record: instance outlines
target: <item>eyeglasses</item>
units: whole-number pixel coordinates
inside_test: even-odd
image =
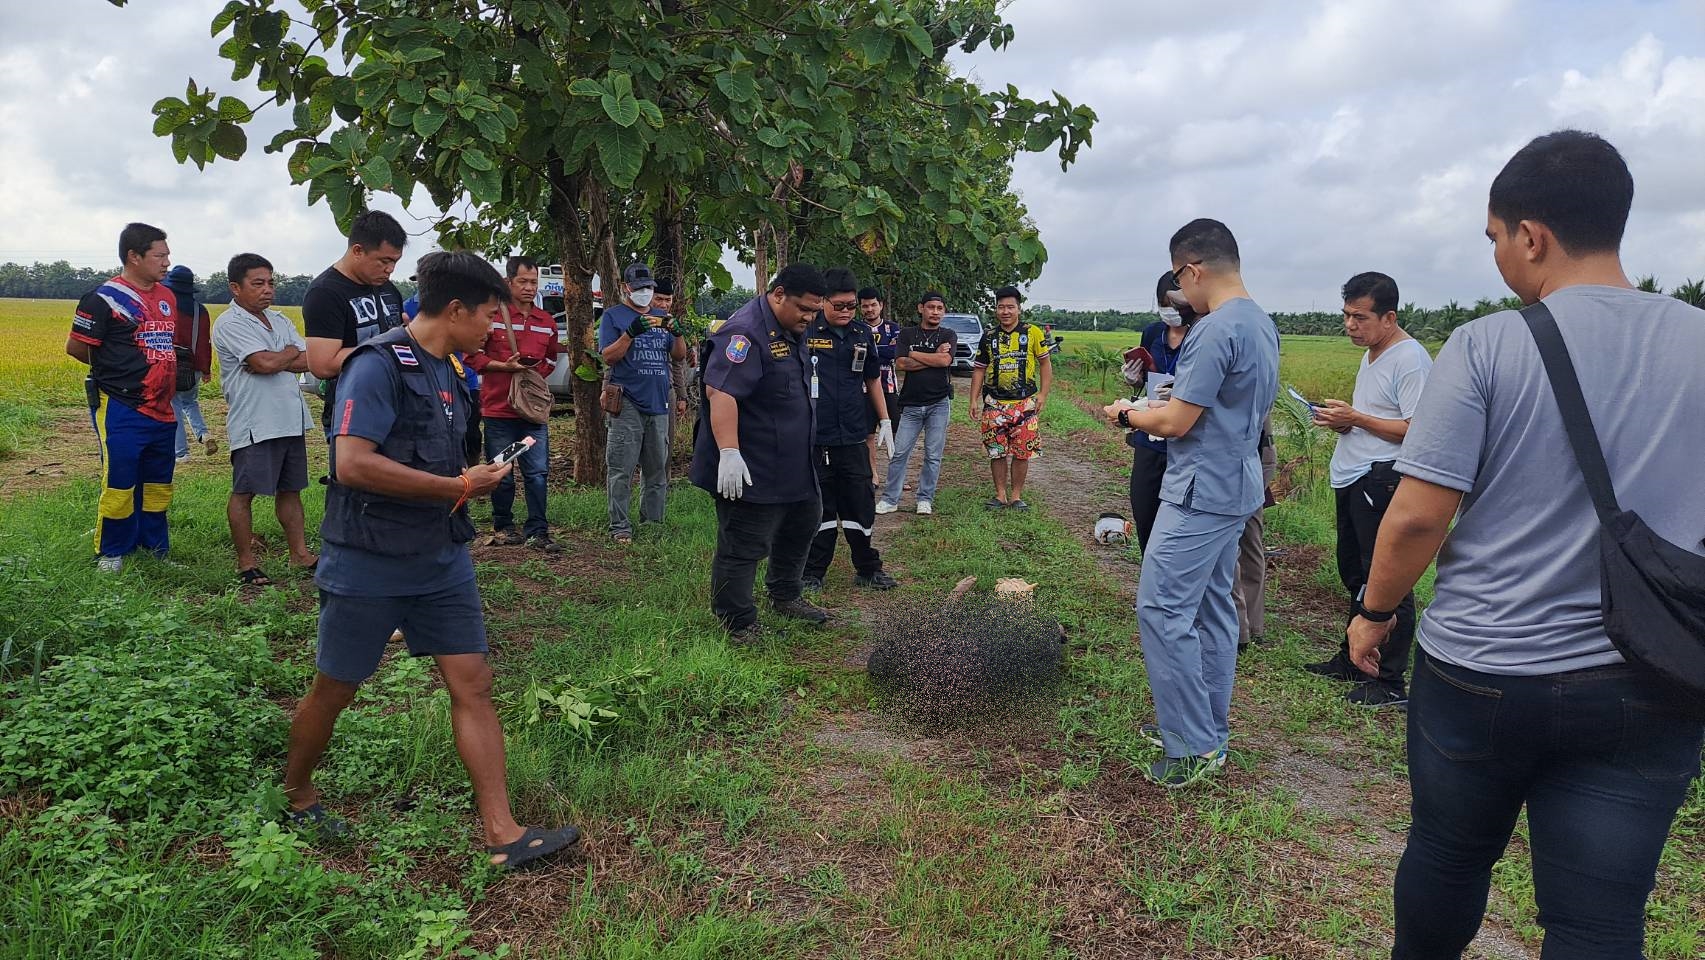
[[[1192,266],[1198,266],[1202,264],[1203,260],[1196,260],[1187,263],[1172,271],[1172,280],[1174,284],[1181,287],[1181,278],[1184,271]]]
[[[856,309],[857,305],[857,301],[829,301],[827,306],[838,312],[850,312]]]

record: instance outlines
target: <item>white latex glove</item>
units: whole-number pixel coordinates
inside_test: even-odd
[[[720,458],[717,479],[717,493],[727,499],[740,499],[743,495],[744,487],[752,484],[751,476],[739,448],[725,448],[720,450]]]
[[[879,422],[875,443],[876,447],[892,455],[894,442],[892,424],[892,420],[884,419]]]

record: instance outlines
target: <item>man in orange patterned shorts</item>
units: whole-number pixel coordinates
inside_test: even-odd
[[[974,361],[970,393],[971,417],[981,425],[982,440],[990,458],[995,494],[985,505],[989,509],[1029,510],[1022,496],[1030,459],[1040,454],[1040,420],[1053,380],[1050,351],[1041,327],[1020,321],[1022,295],[1015,287],[1007,286],[995,291],[997,326],[981,339]]]

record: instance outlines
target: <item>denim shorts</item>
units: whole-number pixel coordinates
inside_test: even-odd
[[[352,684],[363,682],[377,670],[393,631],[401,628],[410,656],[433,656],[486,653],[488,648],[481,601],[476,582],[469,580],[439,592],[417,596],[385,597],[353,597],[321,590],[316,668],[333,679]]]

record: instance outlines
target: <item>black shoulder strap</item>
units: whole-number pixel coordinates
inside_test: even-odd
[[[1520,311],[1535,341],[1560,410],[1565,429],[1601,522],[1608,524],[1619,509],[1609,471],[1573,364],[1553,314],[1542,301],[1537,301]]]

